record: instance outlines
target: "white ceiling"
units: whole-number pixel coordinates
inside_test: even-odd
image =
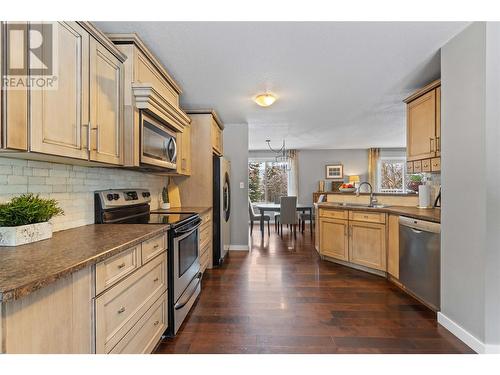
[[[402,99],[412,91],[440,76],[439,48],[465,27],[467,23],[437,22],[207,22],[95,22],[105,32],[137,32],[184,90],[180,103],[185,108],[215,108],[224,123],[249,123],[249,149],[265,149],[265,139],[271,139],[276,147],[284,137],[289,148],[305,149],[338,148],[397,147],[405,146],[405,114]],[[280,98],[271,108],[261,108],[252,101],[252,96],[268,89]]]

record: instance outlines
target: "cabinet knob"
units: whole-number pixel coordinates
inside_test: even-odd
[[[154,326],[157,326],[159,324],[159,320],[157,320],[154,322]]]
[[[116,312],[119,314],[120,314],[126,311],[125,307],[123,306]]]
[[[118,269],[123,269],[121,268],[125,267],[126,263],[125,265],[125,262],[122,263],[118,265]]]

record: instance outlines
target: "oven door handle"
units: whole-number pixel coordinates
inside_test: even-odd
[[[176,237],[180,236],[187,233],[191,232],[195,230],[200,226],[202,221],[201,218],[196,219],[193,226],[192,223],[190,223],[188,228],[184,229],[181,227],[177,229],[174,229],[174,233]]]
[[[189,291],[186,288],[186,290],[183,294],[179,300],[179,302],[174,305],[175,310],[178,310],[183,308],[189,301],[193,295],[195,293],[198,286],[201,282],[202,274],[202,272],[198,272],[198,273],[193,279],[190,284]],[[196,283],[192,287],[194,279],[197,279]],[[184,297],[183,296],[187,295],[187,297],[182,298]]]

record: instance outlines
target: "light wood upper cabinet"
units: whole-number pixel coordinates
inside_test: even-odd
[[[349,259],[349,254],[348,250],[349,246],[348,237],[348,221],[339,219],[332,219],[320,218],[319,223],[320,227],[319,231],[320,235],[319,244],[320,250],[320,254],[323,255],[341,260],[348,261]]]
[[[223,153],[223,140],[222,131],[221,129],[215,120],[216,119],[212,119],[211,131],[212,133],[212,146],[214,153],[218,155],[222,155]]]
[[[383,224],[364,222],[349,222],[349,232],[350,236],[349,243],[349,260],[353,263],[382,271],[386,271],[386,226]]]
[[[405,100],[407,104],[407,160],[412,161],[432,158],[440,155],[440,147],[441,143],[440,134],[440,102],[441,96],[440,81],[438,80],[431,83]]]
[[[177,159],[177,174],[184,175],[191,175],[191,129],[190,125],[186,125],[182,133],[177,133],[178,156]]]
[[[90,39],[90,107],[91,111],[90,132],[90,160],[114,164],[123,164],[123,64],[103,46],[93,39]]]
[[[41,89],[29,91],[30,99],[31,151],[47,154],[82,159],[88,159],[87,141],[89,117],[89,33],[76,22],[57,22],[56,25],[58,58],[59,64],[57,84],[57,89]],[[41,34],[48,33],[48,29],[43,29]]]

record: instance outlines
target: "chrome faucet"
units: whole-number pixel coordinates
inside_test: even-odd
[[[366,184],[367,185],[370,187],[370,202],[369,207],[372,207],[376,205],[377,204],[377,200],[375,196],[374,198],[373,188],[372,185],[368,182],[362,182],[358,187],[356,192],[356,196],[359,197],[361,187]]]

